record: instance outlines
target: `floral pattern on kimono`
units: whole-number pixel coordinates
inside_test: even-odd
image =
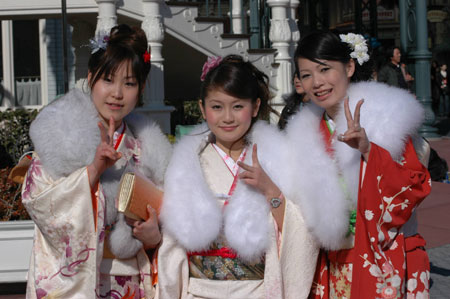
[[[429,265],[428,258],[424,250],[425,241],[418,235],[411,236],[405,238],[400,229],[407,222],[415,208],[429,193],[431,189],[431,180],[428,172],[418,159],[411,141],[407,141],[402,161],[394,162],[387,151],[373,143],[364,176],[360,173],[360,186],[358,200],[354,248],[332,252],[321,251],[310,298],[385,298],[389,299],[400,298],[422,298],[428,296]],[[346,285],[351,287],[350,295],[342,284]],[[336,281],[338,276],[348,279]]]
[[[105,200],[101,184],[96,192],[92,192],[89,185],[88,176],[85,166],[66,177],[61,178],[55,181],[47,174],[40,161],[39,157],[35,155],[29,168],[23,189],[22,199],[27,209],[37,226],[34,244],[31,269],[29,274],[30,278],[34,277],[34,284],[28,283],[28,295],[38,298],[72,298],[97,298],[134,299],[145,298],[149,291],[144,289],[151,288],[151,279],[150,264],[143,250],[138,253],[136,265],[138,264],[137,275],[124,275],[100,273],[100,265],[103,258],[103,251],[106,233],[105,224]],[[115,134],[116,147],[122,154],[122,158],[115,164],[119,166],[128,165],[130,160],[134,166],[140,163],[140,143],[125,126],[118,129],[124,134]]]

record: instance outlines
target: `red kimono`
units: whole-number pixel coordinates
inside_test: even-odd
[[[363,97],[365,101],[361,108],[361,125],[365,130],[372,145],[368,162],[364,162],[360,152],[331,136],[323,119],[324,110],[312,104],[308,105],[293,118],[287,128],[287,136],[291,147],[289,169],[294,169],[289,175],[295,178],[284,186],[282,191],[296,201],[301,208],[308,228],[318,240],[322,247],[311,292],[310,298],[429,298],[429,261],[424,249],[425,241],[420,235],[404,236],[401,228],[410,218],[414,210],[431,190],[431,180],[427,170],[418,159],[412,140],[423,119],[423,108],[409,93],[375,82],[352,83],[348,93],[350,100],[350,110],[354,111],[356,104]],[[348,125],[342,108],[336,115],[334,123],[337,134],[343,134]],[[354,221],[354,232],[348,237],[349,224]],[[353,209],[356,218],[349,217]]]
[[[419,161],[411,142],[407,142],[404,159],[401,163],[394,162],[387,151],[373,143],[369,158],[359,193],[356,217],[355,246],[351,249],[332,251],[321,250],[312,290],[311,298],[376,298],[385,298],[389,299],[398,298],[405,298],[405,289],[409,298],[427,298],[429,289],[429,259],[424,249],[425,241],[419,234],[405,238],[399,231],[401,226],[407,222],[416,206],[420,203],[431,190],[431,181],[428,171]],[[406,280],[408,285],[403,285]]]

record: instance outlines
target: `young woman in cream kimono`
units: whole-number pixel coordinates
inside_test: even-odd
[[[200,106],[207,125],[201,125],[191,134],[181,139],[174,149],[174,154],[167,171],[165,181],[165,192],[161,215],[163,230],[163,241],[158,253],[158,283],[157,292],[160,298],[306,298],[311,285],[318,251],[318,247],[305,228],[300,210],[282,195],[278,187],[285,178],[277,157],[282,156],[277,147],[282,139],[276,128],[255,120],[267,111],[269,95],[267,77],[250,63],[243,61],[241,56],[210,58],[204,67]]]
[[[42,110],[31,126],[30,133],[35,149],[33,159],[25,180],[22,195],[24,205],[36,224],[34,244],[28,276],[27,298],[154,298],[151,264],[145,250],[156,247],[161,238],[155,211],[148,208],[150,218],[145,222],[129,221],[130,226],[115,206],[120,178],[125,171],[132,170],[140,171],[162,188],[164,174],[171,150],[170,144],[155,123],[131,113],[141,96],[150,67],[150,61],[145,33],[141,29],[120,25],[112,28],[110,36],[92,42],[95,47],[89,61],[88,83],[91,89],[91,95],[75,89]]]

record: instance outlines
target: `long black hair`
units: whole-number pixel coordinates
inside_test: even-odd
[[[320,64],[324,64],[319,60],[325,60],[338,61],[344,64],[346,64],[352,59],[350,55],[353,50],[348,43],[342,42],[336,33],[329,31],[316,31],[307,35],[299,41],[295,52],[294,59],[296,69],[298,73],[298,58],[304,58]],[[355,60],[355,71],[353,75],[350,79],[351,82],[367,81],[371,78],[373,66],[373,59],[371,58],[361,65]],[[371,54],[369,48],[369,57]]]

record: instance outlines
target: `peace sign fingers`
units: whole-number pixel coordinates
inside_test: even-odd
[[[267,197],[275,197],[279,195],[281,191],[277,187],[266,173],[260,164],[258,157],[257,145],[254,143],[252,154],[252,166],[246,164],[242,162],[238,162],[238,165],[246,171],[240,173],[239,178],[247,184],[256,188]]]
[[[360,111],[361,107],[364,102],[364,99],[361,99],[357,104],[355,108],[354,117],[353,119],[349,106],[349,100],[347,97],[344,102],[344,109],[347,122],[348,130],[356,131],[360,131],[361,130],[360,121]]]
[[[344,109],[345,115],[347,122],[347,130],[345,133],[338,136],[338,140],[345,143],[351,147],[357,149],[361,152],[363,156],[366,161],[368,160],[368,154],[370,151],[371,146],[365,131],[360,124],[360,115],[361,107],[364,102],[364,99],[359,100],[355,108],[354,115],[352,116],[349,106],[349,99],[347,98],[344,102]]]

